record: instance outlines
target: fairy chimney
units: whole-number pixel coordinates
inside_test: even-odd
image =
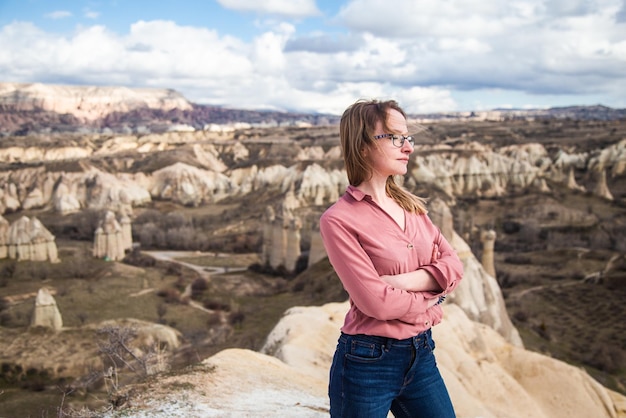
[[[309,254],[308,261],[308,267],[309,267],[321,260],[327,256],[323,243],[319,229],[319,224],[317,223],[312,227],[311,234],[311,241]]]
[[[594,194],[604,199],[612,201],[615,200],[609,189],[607,184],[606,175],[606,170],[602,169],[598,174],[598,181],[594,190]]]
[[[122,237],[124,251],[132,248],[132,232],[131,221],[130,217],[124,214],[120,219],[120,223],[122,231]]]
[[[275,269],[282,265],[288,271],[292,272],[295,271],[297,262],[301,254],[300,245],[302,224],[301,219],[293,214],[293,210],[300,205],[292,191],[288,191],[281,204],[279,213],[275,213],[274,209],[270,206],[267,207],[264,215],[262,260],[271,267]]]
[[[568,175],[566,183],[567,188],[573,190],[585,191],[584,187],[577,184],[575,177],[574,171],[574,167],[570,167],[568,173]]]
[[[7,220],[0,215],[0,259],[8,258],[8,234],[9,224]]]
[[[43,261],[58,262],[58,253],[55,241],[55,237],[48,231],[38,219],[34,217],[31,219],[25,216],[19,219],[9,226],[7,234],[7,250],[9,258],[16,259],[19,261]]]
[[[496,277],[495,269],[494,256],[494,248],[496,236],[496,232],[492,229],[487,230],[483,230],[480,236],[480,240],[483,246],[481,263],[485,271],[493,277]]]
[[[94,240],[93,255],[98,258],[102,258],[113,261],[123,260],[126,249],[131,247],[125,247],[124,237],[122,227],[112,211],[107,211],[104,216],[95,232]]]
[[[275,211],[271,206],[267,206],[264,215],[263,229],[262,260],[265,265],[270,265],[271,253],[273,245],[273,225],[275,221]]]
[[[31,321],[31,327],[45,327],[57,331],[62,329],[63,324],[61,315],[54,298],[47,288],[40,288],[35,301],[35,307]]]

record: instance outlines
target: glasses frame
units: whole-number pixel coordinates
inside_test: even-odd
[[[404,144],[407,140],[412,147],[416,146],[415,145],[415,140],[413,136],[409,135],[408,136],[395,134],[381,134],[376,136],[375,134],[374,139],[390,138],[394,147],[401,148]]]

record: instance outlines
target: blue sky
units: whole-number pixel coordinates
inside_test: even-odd
[[[192,102],[247,108],[339,113],[358,98],[395,98],[410,113],[482,110],[497,108],[540,108],[557,106],[601,104],[626,109],[626,0],[284,0],[151,1],[139,0],[0,0],[0,82],[127,86],[176,89]]]

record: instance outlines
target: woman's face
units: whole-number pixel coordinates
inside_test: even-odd
[[[379,175],[385,178],[391,175],[403,175],[407,173],[407,169],[409,156],[413,151],[413,147],[408,141],[404,141],[401,147],[398,147],[393,144],[391,137],[384,137],[386,138],[374,139],[374,144],[370,145],[366,152],[366,156],[370,161],[374,175]],[[375,135],[393,134],[409,136],[406,120],[402,114],[396,110],[392,109],[388,111],[388,118],[387,123],[389,127],[389,131],[385,131],[382,122],[378,122],[376,126]]]

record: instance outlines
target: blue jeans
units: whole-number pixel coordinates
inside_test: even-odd
[[[334,356],[330,372],[329,392],[331,417],[385,418],[390,410],[398,418],[418,417],[423,418],[455,418],[455,413],[446,386],[439,372],[433,352],[435,345],[431,335],[432,331],[428,330],[414,337],[402,340],[374,336],[341,334]]]

